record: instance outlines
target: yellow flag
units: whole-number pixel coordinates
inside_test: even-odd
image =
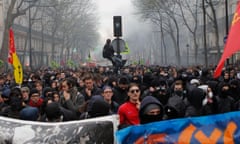
[[[9,60],[8,58],[9,62],[10,63],[11,63],[14,69],[14,74],[15,82],[20,85],[22,84],[23,78],[23,74],[21,62],[20,62],[16,52],[14,40],[14,34],[12,29],[10,27],[9,34]]]
[[[22,84],[23,79],[23,75],[22,66],[16,53],[13,53],[13,62],[14,74],[15,82],[20,85]]]

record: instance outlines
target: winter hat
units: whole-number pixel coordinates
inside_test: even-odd
[[[239,85],[239,81],[235,79],[231,80],[229,83],[231,84],[229,85],[234,85],[238,87]]]
[[[112,87],[108,85],[104,85],[106,86],[103,86],[102,90],[105,91],[107,89],[111,89],[112,91]]]
[[[48,92],[52,92],[53,91],[51,87],[45,87],[43,91],[43,92],[44,98]]]
[[[140,84],[142,83],[142,79],[141,76],[135,75],[134,77],[133,75],[131,82],[135,83]]]
[[[5,88],[2,92],[1,96],[4,98],[9,98],[11,91],[8,87],[6,90]]]
[[[53,120],[59,118],[62,114],[62,112],[58,103],[57,102],[53,102],[48,104],[47,105],[45,109],[46,115],[49,120]]]
[[[148,72],[144,74],[143,77],[143,83],[149,85],[150,85],[151,81],[153,80],[152,73],[150,72]]]
[[[90,116],[92,117],[105,116],[109,114],[110,110],[110,105],[105,101],[102,99],[98,98],[94,100],[92,104],[92,106],[89,111]]]
[[[27,107],[23,109],[20,111],[20,119],[22,120],[37,121],[39,112],[38,109],[39,108],[31,107]]]
[[[160,85],[160,81],[158,79],[154,79],[152,80],[150,85],[153,87],[158,87]]]
[[[200,85],[200,84],[199,80],[196,79],[192,79],[190,82],[190,84],[193,84]]]
[[[36,88],[32,88],[34,89],[31,89],[30,94],[31,97],[33,94],[39,94],[39,92]]]
[[[146,114],[150,111],[154,109],[160,109],[160,106],[156,104],[152,104],[154,103],[147,105],[143,112],[145,114]]]
[[[124,76],[122,76],[121,78],[120,76],[118,83],[121,84],[129,84],[129,80],[128,77]]]

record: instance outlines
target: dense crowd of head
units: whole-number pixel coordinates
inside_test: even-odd
[[[149,67],[145,66],[131,65],[122,68],[120,73],[116,74],[111,67],[99,66],[95,68],[82,67],[74,70],[68,69],[62,69],[54,70],[49,68],[32,71],[24,71],[24,78],[21,86],[15,84],[13,75],[10,73],[4,73],[0,75],[0,115],[13,118],[25,120],[49,122],[55,122],[77,120],[115,114],[119,114],[120,122],[119,128],[123,128],[132,125],[142,124],[151,122],[178,118],[198,116],[222,113],[239,110],[240,106],[239,100],[240,96],[239,78],[238,67],[233,67],[227,68],[222,71],[222,75],[216,79],[213,78],[214,67],[206,68],[199,66],[183,68],[178,68],[171,66],[153,66]]]

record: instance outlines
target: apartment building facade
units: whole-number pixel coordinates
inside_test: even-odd
[[[227,6],[227,12],[228,14],[226,18],[226,5],[225,0],[215,0],[213,4],[215,5],[215,9],[218,26],[218,29],[219,41],[218,41],[221,53],[223,52],[223,51],[227,36],[227,31],[229,31],[231,24],[232,19],[235,12],[238,0],[233,0],[227,1],[228,5]],[[213,16],[209,5],[205,4],[207,16],[206,14],[206,25],[205,23],[206,29],[206,42],[207,48],[208,64],[213,64],[213,65],[217,64],[219,59],[218,56],[218,49],[216,45],[216,36],[214,32],[213,22],[211,18],[209,18]],[[199,53],[204,56],[205,51],[204,46],[203,27],[204,24],[203,19],[203,13],[200,13],[199,17],[198,18],[199,25],[198,32],[198,42],[200,50]],[[239,55],[235,54],[232,59],[232,61],[236,61],[239,59]],[[226,22],[228,19],[228,30],[226,30],[227,26]]]
[[[51,35],[51,33],[46,27],[45,23],[46,24],[45,20],[47,19],[38,18],[38,16],[31,16],[32,12],[37,8],[35,7],[31,7],[32,11],[30,15],[28,10],[25,15],[22,15],[16,18],[12,27],[14,31],[15,43],[16,50],[19,57],[21,61],[23,66],[26,67],[30,66],[30,62],[31,64],[35,68],[52,65],[51,64],[51,62],[54,61],[59,63],[61,61],[60,54],[61,39],[59,38],[54,37],[54,39]],[[4,21],[6,18],[7,14],[7,10],[9,6],[9,1],[7,0],[0,0],[0,17],[3,19],[0,19],[0,44],[2,44],[4,28]],[[53,40],[54,42],[55,50],[53,51],[52,52]],[[31,44],[30,42],[31,39]],[[31,46],[31,51],[30,49]],[[30,58],[31,55],[31,60]]]

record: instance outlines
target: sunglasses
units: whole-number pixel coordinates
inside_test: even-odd
[[[134,94],[135,92],[138,93],[141,91],[138,89],[132,89],[134,90],[130,90],[130,93]]]

